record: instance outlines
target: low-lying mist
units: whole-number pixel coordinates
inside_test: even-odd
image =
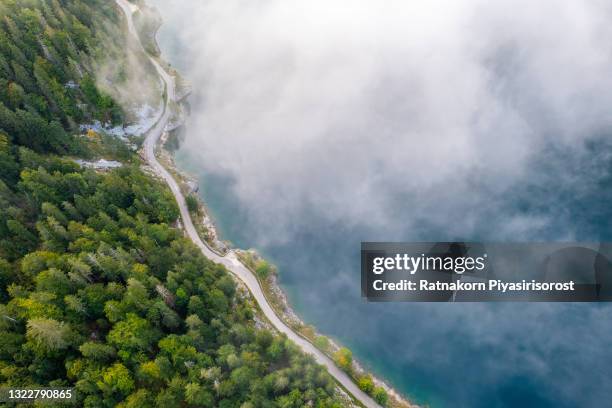
[[[128,115],[128,119],[133,120],[139,119],[135,116],[137,111],[141,111],[142,107],[146,105],[156,110],[160,105],[163,89],[156,72],[138,42],[132,37],[128,35],[127,30],[117,32],[116,27],[109,25],[106,30],[114,36],[113,41],[106,43],[104,49],[97,52],[99,58],[92,62],[97,85],[122,105]],[[125,24],[123,14],[120,14]]]
[[[527,241],[612,239],[611,123],[612,119],[612,5],[607,1],[491,1],[479,0],[432,1],[318,0],[174,0],[171,5],[154,0],[162,10],[175,60],[196,91],[186,139],[179,153],[192,169],[204,175],[204,196],[231,239],[262,248],[280,267],[280,278],[294,306],[306,320],[351,347],[358,358],[392,381],[399,389],[432,406],[533,406],[546,407],[599,406],[610,398],[612,353],[607,350],[612,337],[612,308],[602,305],[519,304],[497,305],[365,304],[359,297],[359,241],[438,240],[454,239]]]
[[[205,1],[177,0],[171,9],[191,21],[176,28],[190,63],[184,70],[201,94],[190,123],[191,133],[184,148],[200,155],[209,172],[233,176],[235,193],[249,204],[250,215],[266,228],[263,239],[288,239],[296,219],[306,208],[330,219],[388,228],[390,238],[410,228],[417,238],[424,225],[444,229],[449,236],[472,236],[479,227],[483,213],[492,212],[501,216],[486,220],[498,238],[520,239],[540,234],[555,214],[499,214],[507,192],[523,184],[539,181],[532,167],[551,149],[571,150],[574,155],[588,154],[584,142],[601,137],[612,126],[612,43],[611,8],[606,2],[512,1],[492,2],[473,0],[420,2],[356,0],[346,1],[217,0]],[[580,183],[580,175],[560,173],[567,183]],[[571,238],[575,235],[570,224],[559,238]]]

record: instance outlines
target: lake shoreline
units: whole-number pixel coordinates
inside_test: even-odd
[[[314,326],[306,324],[293,309],[290,304],[287,296],[278,282],[276,273],[272,274],[268,280],[264,282],[251,267],[254,276],[259,280],[265,295],[273,306],[279,318],[306,340],[333,359],[336,352],[344,347],[337,341],[318,332]],[[230,242],[222,240],[204,198],[199,195],[198,210],[194,220],[198,234],[211,249],[221,255],[233,250],[239,254],[251,253],[258,258],[263,259],[254,248],[245,250],[233,247]],[[176,165],[175,154],[180,148],[180,140],[177,140],[177,146],[172,149],[166,148],[170,132],[166,131],[162,136],[158,145],[158,156],[164,166],[174,177],[185,196],[197,194],[199,189],[199,180]],[[379,376],[368,371],[357,360],[353,360],[350,375],[357,385],[359,377],[370,376],[375,386],[384,389],[389,398],[386,406],[394,408],[419,408],[400,393]],[[190,92],[186,92],[178,101],[174,115],[172,131],[177,131],[183,126],[188,114],[188,110],[183,108]],[[163,23],[163,16],[158,12],[161,20],[156,27],[151,39],[155,47],[160,53],[160,60],[162,52],[157,40],[157,36]],[[329,347],[326,351],[320,348],[314,340],[318,337],[325,337],[329,343]],[[177,83],[186,83],[177,70],[168,66]],[[338,383],[342,390],[346,390]],[[169,66],[168,61],[164,60]]]
[[[164,146],[168,139],[167,135],[160,141],[161,151],[160,157],[163,161],[165,167],[174,175],[182,189],[188,194],[198,194],[199,213],[198,218],[198,231],[207,244],[214,250],[221,253],[232,250],[238,253],[241,259],[248,268],[250,263],[244,258],[247,253],[257,260],[265,260],[256,249],[251,248],[246,250],[234,247],[231,242],[224,240],[220,235],[204,199],[199,192],[199,179],[178,166],[175,160],[175,150],[169,150]],[[344,347],[339,342],[317,331],[315,327],[304,322],[291,305],[286,294],[278,282],[278,276],[276,271],[270,275],[269,279],[263,280],[251,266],[252,273],[258,278],[267,298],[281,320],[304,338],[316,346],[314,340],[318,337],[325,337],[329,342],[329,349],[324,350],[317,346],[322,351],[332,358],[334,353]],[[378,375],[369,372],[358,360],[353,359],[353,378],[367,375],[371,376],[375,386],[384,388],[389,397],[388,407],[399,408],[420,408],[410,401]],[[304,333],[309,331],[313,333]]]

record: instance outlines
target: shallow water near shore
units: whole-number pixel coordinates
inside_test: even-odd
[[[612,358],[607,346],[612,339],[612,309],[606,305],[576,304],[366,304],[360,297],[359,249],[361,240],[388,240],[385,231],[368,231],[348,229],[340,225],[332,226],[310,217],[287,244],[258,247],[280,269],[280,283],[288,295],[292,306],[304,320],[352,349],[356,358],[415,402],[434,407],[460,406],[471,407],[501,407],[524,406],[553,407],[595,406],[609,397],[611,381],[608,368]],[[177,166],[200,177],[202,198],[206,200],[222,236],[242,248],[256,247],[258,233],[252,230],[246,210],[232,194],[230,179],[198,172],[198,165],[185,150],[176,155]],[[408,234],[398,240],[412,238]]]
[[[612,350],[612,308],[604,304],[418,304],[407,303],[377,304],[364,302],[360,295],[359,249],[361,241],[392,241],[466,239],[497,239],[494,231],[487,231],[485,224],[478,236],[464,237],[448,236],[444,230],[403,231],[392,235],[384,226],[365,228],[323,218],[314,211],[304,211],[281,242],[267,239],[261,220],[254,219],[249,207],[261,204],[242,200],[234,194],[232,175],[206,171],[216,165],[205,161],[206,156],[185,148],[176,151],[176,167],[197,177],[200,182],[200,195],[208,207],[222,237],[240,248],[255,248],[279,267],[281,285],[288,295],[291,305],[305,321],[353,350],[355,358],[413,401],[434,407],[504,407],[527,406],[548,407],[603,406],[612,398]],[[538,238],[553,240],[563,236],[568,221],[576,226],[578,240],[612,240],[612,209],[606,205],[612,201],[610,175],[602,175],[598,188],[576,197],[561,185],[550,185],[540,195],[528,187],[523,191],[512,191],[506,201],[509,208],[527,213],[548,205],[567,208],[566,219],[560,219]],[[189,66],[189,50],[174,33],[173,26],[186,22],[167,18],[160,32],[160,45],[166,58],[180,70]],[[196,92],[192,99],[193,110],[206,109],[206,105],[198,94],[198,84],[193,84]],[[399,206],[397,220],[410,216],[410,209]],[[154,3],[162,12],[172,5],[160,0]],[[186,139],[199,130],[187,126]]]

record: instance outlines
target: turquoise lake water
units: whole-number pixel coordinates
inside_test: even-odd
[[[289,239],[280,244],[264,244],[266,231],[259,228],[261,220],[252,220],[247,203],[234,195],[232,175],[204,171],[215,166],[191,151],[179,150],[176,155],[177,167],[200,178],[201,196],[206,203],[223,238],[242,248],[255,247],[279,267],[281,284],[298,314],[307,322],[351,348],[358,360],[416,402],[434,407],[595,407],[609,405],[612,400],[612,308],[606,305],[574,304],[367,304],[360,297],[359,249],[361,241],[396,241],[461,239],[496,240],[495,231],[488,230],[486,221],[473,237],[448,237],[444,231],[433,229],[417,234],[407,231],[391,236],[384,227],[371,228],[350,226],[319,217],[316,212],[306,212],[296,220]],[[543,165],[540,174],[551,174],[545,183],[524,186],[508,193],[505,208],[495,208],[496,215],[483,210],[482,219],[505,213],[539,214],[543,212],[559,214],[556,221],[535,239],[553,240],[563,237],[567,224],[576,227],[578,240],[612,240],[612,190],[610,174],[596,174],[590,188],[578,194],[557,181],[555,170]],[[188,67],[189,56],[181,53],[181,42],[174,36],[172,26],[181,22],[169,20],[160,33],[160,42],[165,55],[178,69]],[[592,147],[594,157],[609,161],[603,153],[611,151],[608,143]],[[410,209],[397,204],[397,220],[410,216]],[[192,109],[206,109],[195,94]],[[172,6],[168,2],[156,1],[161,10]],[[187,128],[186,138],[195,130]]]
[[[554,407],[596,406],[610,397],[612,353],[608,347],[612,338],[612,314],[609,306],[581,304],[366,304],[360,297],[359,249],[361,240],[389,240],[384,231],[349,230],[341,225],[320,224],[316,218],[308,218],[288,244],[257,247],[279,267],[281,284],[288,294],[292,305],[305,320],[352,349],[356,358],[413,400],[434,407],[513,407],[517,406]],[[177,157],[178,166],[200,177],[202,197],[207,203],[223,237],[244,248],[256,246],[258,233],[251,229],[246,208],[231,194],[231,180],[197,171],[199,162],[191,159],[189,152],[179,151]],[[608,221],[585,227],[585,234],[610,225]],[[423,238],[406,234],[397,241]],[[443,236],[443,232],[437,231],[430,238]]]

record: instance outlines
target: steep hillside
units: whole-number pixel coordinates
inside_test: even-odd
[[[179,214],[172,196],[164,186],[141,171],[139,157],[110,137],[92,139],[75,136],[79,124],[96,120],[121,124],[124,114],[112,97],[100,91],[94,79],[99,63],[120,48],[114,41],[123,34],[122,20],[110,1],[102,0],[8,0],[0,4],[0,383],[1,387],[76,386],[78,407],[172,407],[177,406],[212,407],[338,407],[346,404],[337,397],[336,387],[329,375],[284,338],[254,324],[254,306],[245,292],[239,289],[224,268],[210,262],[174,227]],[[80,166],[68,157],[101,155],[122,161],[122,168],[100,173]],[[126,60],[118,59],[116,69],[120,73]]]

